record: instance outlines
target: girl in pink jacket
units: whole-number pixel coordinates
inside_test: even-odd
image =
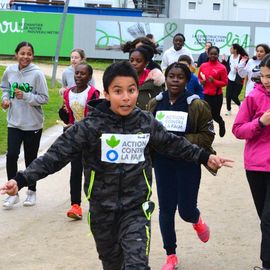
[[[261,84],[255,84],[254,88],[244,100],[236,117],[232,130],[233,133],[237,138],[246,140],[244,155],[244,163],[247,177],[257,212],[261,221],[261,231],[262,235],[261,252],[262,268],[256,267],[254,269],[270,270],[270,54],[267,54],[260,64]]]

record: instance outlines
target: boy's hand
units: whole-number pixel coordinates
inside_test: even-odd
[[[12,179],[10,180],[4,184],[5,185],[0,186],[0,194],[8,194],[9,196],[13,196],[17,194],[18,193],[18,189],[17,182],[14,180]]]
[[[233,160],[229,160],[229,159],[222,158],[218,156],[211,154],[209,157],[207,164],[208,166],[214,170],[217,170],[223,166],[228,167],[232,167],[232,164],[230,163],[234,162]]]

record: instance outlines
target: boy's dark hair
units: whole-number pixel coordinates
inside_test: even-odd
[[[178,36],[182,37],[182,38],[185,43],[185,37],[182,33],[178,33],[174,35],[173,40]]]
[[[152,59],[154,55],[153,50],[150,46],[146,45],[142,45],[130,51],[129,56],[130,59],[131,54],[136,51],[140,52],[143,56],[146,61],[147,62],[148,62]]]
[[[192,60],[191,60],[190,56],[186,55],[182,55],[178,58],[178,62],[182,61],[187,62],[190,66],[192,64]]]
[[[270,53],[269,53],[266,55],[265,56],[261,62],[259,66],[262,67],[266,67],[270,69]]]
[[[187,82],[189,82],[191,78],[191,72],[187,65],[186,64],[174,62],[175,63],[170,64],[166,69],[165,72],[165,78],[167,78],[169,71],[173,68],[177,68],[181,69],[184,73],[187,79]]]
[[[93,68],[92,68],[90,64],[89,66],[89,64],[85,62],[82,62],[77,65],[78,66],[86,66],[88,70],[90,77],[92,77],[93,73]]]
[[[216,46],[211,46],[210,48],[209,46],[207,53],[208,51],[208,55],[212,49],[213,49],[217,50],[218,54],[220,53],[220,49]]]
[[[150,39],[153,39],[154,35],[153,37],[153,34],[149,33],[145,35],[147,36],[146,37]]]
[[[128,77],[132,77],[135,81],[138,88],[139,86],[139,84],[137,72],[130,63],[129,61],[121,61],[112,64],[108,67],[106,69],[103,75],[103,85],[104,91],[108,92],[109,87],[112,82],[115,78],[115,77],[119,76]]]
[[[15,53],[17,54],[22,47],[27,46],[25,47],[30,47],[32,51],[32,52],[34,56],[34,49],[32,44],[26,41],[23,41],[19,43],[15,49]]]

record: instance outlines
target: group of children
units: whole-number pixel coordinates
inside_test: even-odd
[[[3,90],[2,107],[8,110],[8,139],[7,168],[9,181],[0,187],[0,193],[10,195],[3,206],[10,209],[18,200],[18,191],[24,187],[28,187],[30,196],[38,180],[58,171],[71,161],[71,170],[70,185],[72,206],[66,215],[81,220],[82,214],[80,206],[82,171],[84,171],[84,190],[89,202],[88,221],[95,240],[97,251],[105,270],[135,269],[142,270],[150,269],[148,261],[149,255],[151,232],[150,222],[155,203],[151,202],[152,166],[155,172],[160,210],[160,225],[163,242],[167,257],[163,270],[175,269],[178,263],[176,252],[176,235],[174,227],[174,218],[177,207],[182,219],[191,223],[201,241],[207,242],[210,236],[209,227],[203,221],[197,205],[197,200],[201,176],[201,163],[214,173],[223,166],[231,166],[231,160],[217,156],[211,146],[214,139],[214,133],[210,102],[201,100],[199,96],[185,88],[191,77],[191,71],[186,63],[173,63],[168,65],[165,72],[166,89],[161,89],[148,97],[142,109],[137,106],[140,95],[140,87],[148,80],[154,81],[156,74],[145,69],[152,56],[150,46],[142,45],[129,51],[129,61],[120,61],[109,66],[104,72],[103,83],[104,99],[99,99],[99,91],[91,84],[92,68],[82,61],[84,57],[75,50],[73,54],[78,54],[82,59],[71,67],[74,72],[74,85],[62,85],[67,88],[63,91],[64,103],[62,115],[66,123],[65,129],[44,155],[36,158],[43,122],[41,105],[48,102],[48,91],[44,76],[31,62],[34,54],[33,46],[25,41],[17,46],[15,53],[18,63],[6,69],[1,84]],[[254,92],[245,99],[233,126],[233,132],[238,138],[246,139],[245,166],[257,210],[262,222],[262,248],[261,257],[264,270],[270,269],[269,208],[270,189],[269,172],[269,149],[270,103],[270,55],[261,62],[261,85],[255,85]],[[211,74],[211,66],[216,65],[219,49],[213,46],[209,50],[209,70],[203,64],[200,68],[199,78],[204,86],[218,80]],[[26,169],[17,173],[17,163],[20,146],[24,141],[25,151]],[[39,135],[35,154],[29,154],[33,145],[27,149],[28,132],[30,136]],[[32,121],[16,117],[15,108],[21,108],[28,114]],[[10,98],[10,88],[16,81],[15,98]],[[25,92],[23,88],[17,87],[27,83],[31,86],[31,92]],[[34,71],[31,78],[26,77],[30,68]],[[16,150],[11,143],[18,139],[18,144]],[[264,154],[261,160],[257,158],[262,150]],[[223,132],[220,124],[220,135],[225,134],[225,125]],[[39,124],[33,123],[35,118]],[[27,158],[28,153],[32,158]]]

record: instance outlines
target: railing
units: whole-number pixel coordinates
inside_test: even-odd
[[[19,3],[23,3],[38,4],[44,4],[59,5],[64,5],[65,1],[58,1],[42,0],[12,0],[14,1],[10,1],[10,5],[11,5],[16,2]]]
[[[160,17],[160,16],[164,17],[168,17],[169,0],[133,0],[136,9],[142,9],[145,16],[151,16]]]

